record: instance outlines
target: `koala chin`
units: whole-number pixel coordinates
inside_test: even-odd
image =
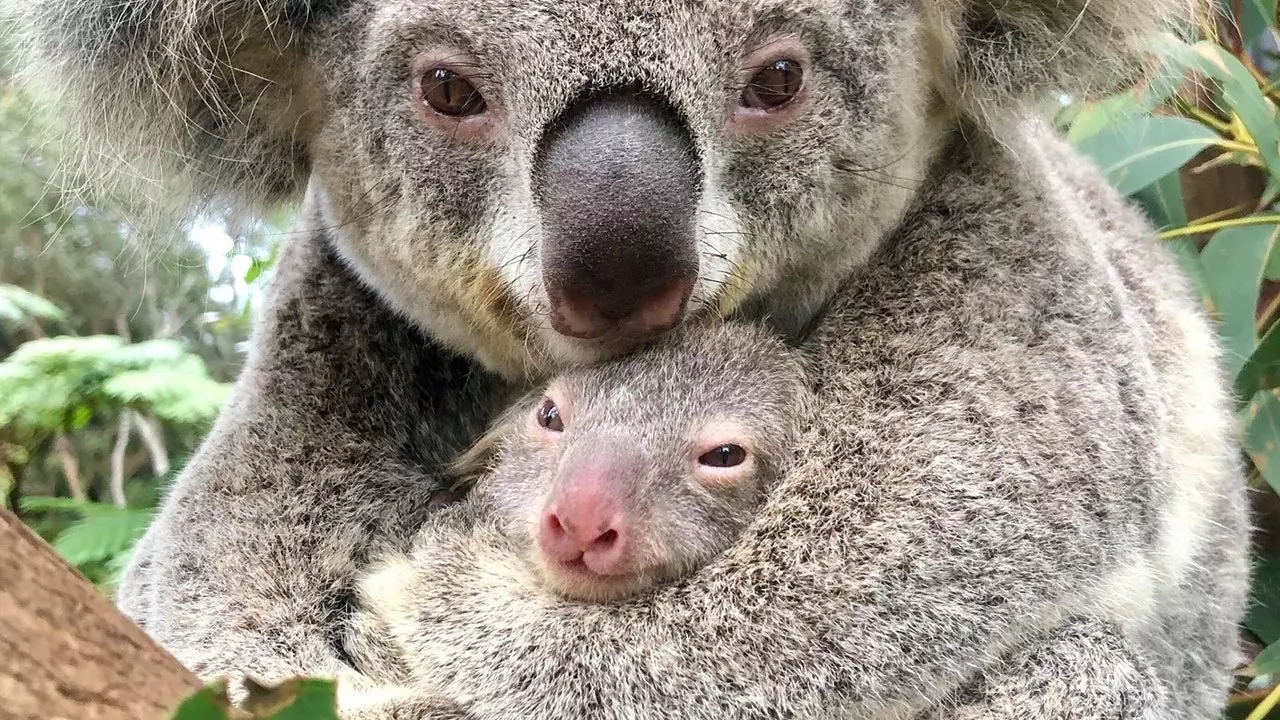
[[[1214,717],[1225,699],[1248,582],[1245,487],[1214,333],[1147,221],[1035,114],[1049,96],[1103,93],[1134,80],[1149,35],[1190,26],[1201,0],[32,0],[8,3],[23,74],[50,102],[85,185],[137,206],[142,230],[167,233],[196,215],[302,202],[234,397],[138,545],[118,594],[119,606],[199,675],[352,674],[350,646],[378,645],[363,679],[397,687],[361,706],[360,717],[432,716],[621,718]],[[808,393],[798,435],[761,507],[731,546],[696,573],[626,603],[569,602],[543,593],[492,518],[441,504],[452,463],[533,385],[561,372],[622,360],[686,327],[727,321],[759,323],[803,354]],[[356,600],[389,607],[384,631],[347,633]],[[722,373],[709,358],[696,373]]]

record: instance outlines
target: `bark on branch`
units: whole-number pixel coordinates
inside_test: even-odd
[[[112,603],[11,513],[0,508],[0,718],[19,720],[160,720],[168,718],[184,698],[203,687],[199,680],[120,612]]]

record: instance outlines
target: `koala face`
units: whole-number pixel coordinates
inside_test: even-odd
[[[729,315],[749,301],[767,299],[774,318],[803,315],[898,217],[931,147],[914,63],[920,41],[907,3],[884,0],[609,1],[570,3],[548,0],[386,0],[353,5],[314,44],[315,81],[324,84],[327,107],[312,146],[312,183],[340,251],[393,305],[446,342],[504,373],[525,376],[617,356],[695,317]]]
[[[732,543],[752,517],[787,457],[803,398],[801,368],[776,339],[755,328],[725,326],[675,344],[663,344],[619,362],[575,370],[555,378],[540,396],[535,396],[505,423],[495,464],[474,492],[484,497],[506,533],[527,552],[530,563],[550,589],[568,597],[592,600],[618,599],[696,570]]]

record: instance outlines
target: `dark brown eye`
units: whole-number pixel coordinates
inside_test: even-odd
[[[425,73],[422,82],[422,92],[424,101],[435,111],[445,116],[458,117],[478,114],[486,110],[486,103],[483,97],[471,82],[454,72],[444,68],[432,68]]]
[[[741,446],[726,444],[705,453],[698,458],[700,464],[712,467],[735,467],[746,460],[746,452]]]
[[[563,432],[564,426],[558,408],[552,400],[546,399],[539,408],[537,414],[537,418],[539,425],[554,432]]]
[[[789,59],[779,59],[758,71],[750,80],[742,95],[741,103],[747,107],[769,110],[784,105],[798,94],[802,85],[803,74],[799,63]]]

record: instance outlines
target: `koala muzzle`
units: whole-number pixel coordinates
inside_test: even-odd
[[[562,335],[586,339],[609,337],[649,337],[679,325],[698,275],[696,216],[702,180],[696,149],[682,120],[661,102],[637,94],[595,95],[574,104],[546,130],[536,159],[533,180],[544,232],[540,251],[541,269],[550,304],[552,327]]]

